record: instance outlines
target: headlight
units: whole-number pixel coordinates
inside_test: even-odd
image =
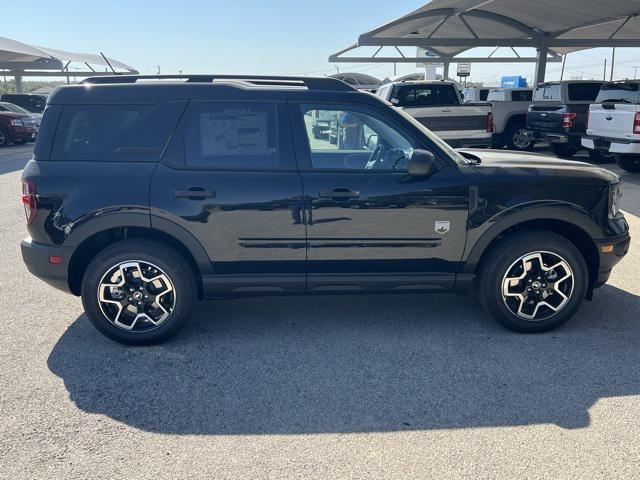
[[[623,194],[622,181],[617,183],[609,185],[609,195],[608,210],[609,218],[615,218],[619,214],[622,195]]]
[[[11,125],[15,127],[20,126],[24,126],[24,123],[22,119],[11,119],[10,121]]]

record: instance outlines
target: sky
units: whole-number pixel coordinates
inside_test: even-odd
[[[394,72],[393,64],[329,64],[328,56],[354,43],[359,34],[419,8],[426,0],[391,1],[387,0],[208,0],[153,1],[139,0],[84,1],[66,0],[29,0],[29,10],[38,14],[11,14],[12,9],[22,9],[17,2],[10,2],[2,8],[3,18],[0,35],[30,44],[84,53],[102,52],[135,68],[144,74],[165,73],[206,73],[269,74],[322,76],[341,71],[363,72],[380,78],[391,77]],[[611,49],[596,49],[567,55],[565,77],[602,78],[604,58],[611,58]],[[520,75],[531,78],[534,71],[534,64],[473,64],[470,80],[494,84],[504,75]],[[633,78],[636,66],[640,66],[640,48],[617,49],[614,78]],[[549,64],[547,80],[559,79],[560,64]],[[397,74],[414,72],[419,69],[414,64],[397,66]],[[532,55],[525,49],[519,49],[520,55]],[[476,49],[477,53],[487,53],[492,49]],[[414,54],[414,49],[405,49],[406,54]]]

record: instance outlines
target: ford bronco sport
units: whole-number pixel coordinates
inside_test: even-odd
[[[153,77],[116,76],[88,79],[80,85],[58,87],[49,98],[32,158],[23,171],[23,200],[30,237],[21,242],[24,261],[32,273],[57,288],[81,297],[88,317],[96,328],[112,339],[129,344],[157,343],[171,337],[187,322],[196,300],[243,295],[475,291],[488,312],[506,327],[519,332],[543,332],[562,325],[607,280],[614,265],[626,254],[630,240],[627,223],[619,208],[621,185],[618,176],[597,166],[526,153],[452,149],[412,117],[377,96],[357,91],[339,80],[325,78],[214,76]],[[339,145],[313,135],[313,116],[319,111],[338,119]]]

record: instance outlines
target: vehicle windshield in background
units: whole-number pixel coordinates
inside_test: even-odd
[[[603,82],[595,82],[593,83],[576,83],[568,85],[568,95],[570,101],[583,101],[594,102],[599,92]]]
[[[616,103],[623,103],[640,104],[640,83],[623,83],[603,84],[596,99],[596,103],[605,103],[609,102]]]
[[[544,84],[537,87],[536,88],[533,95],[533,101],[561,101],[561,91],[560,84]]]
[[[394,97],[398,102],[391,102],[400,107],[417,107],[428,106],[451,105],[459,105],[460,103],[454,87],[450,84],[427,84],[423,85],[402,85],[397,87]]]

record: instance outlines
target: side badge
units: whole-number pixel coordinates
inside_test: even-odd
[[[445,234],[449,232],[450,228],[450,221],[436,221],[435,224],[435,231],[440,234]]]

